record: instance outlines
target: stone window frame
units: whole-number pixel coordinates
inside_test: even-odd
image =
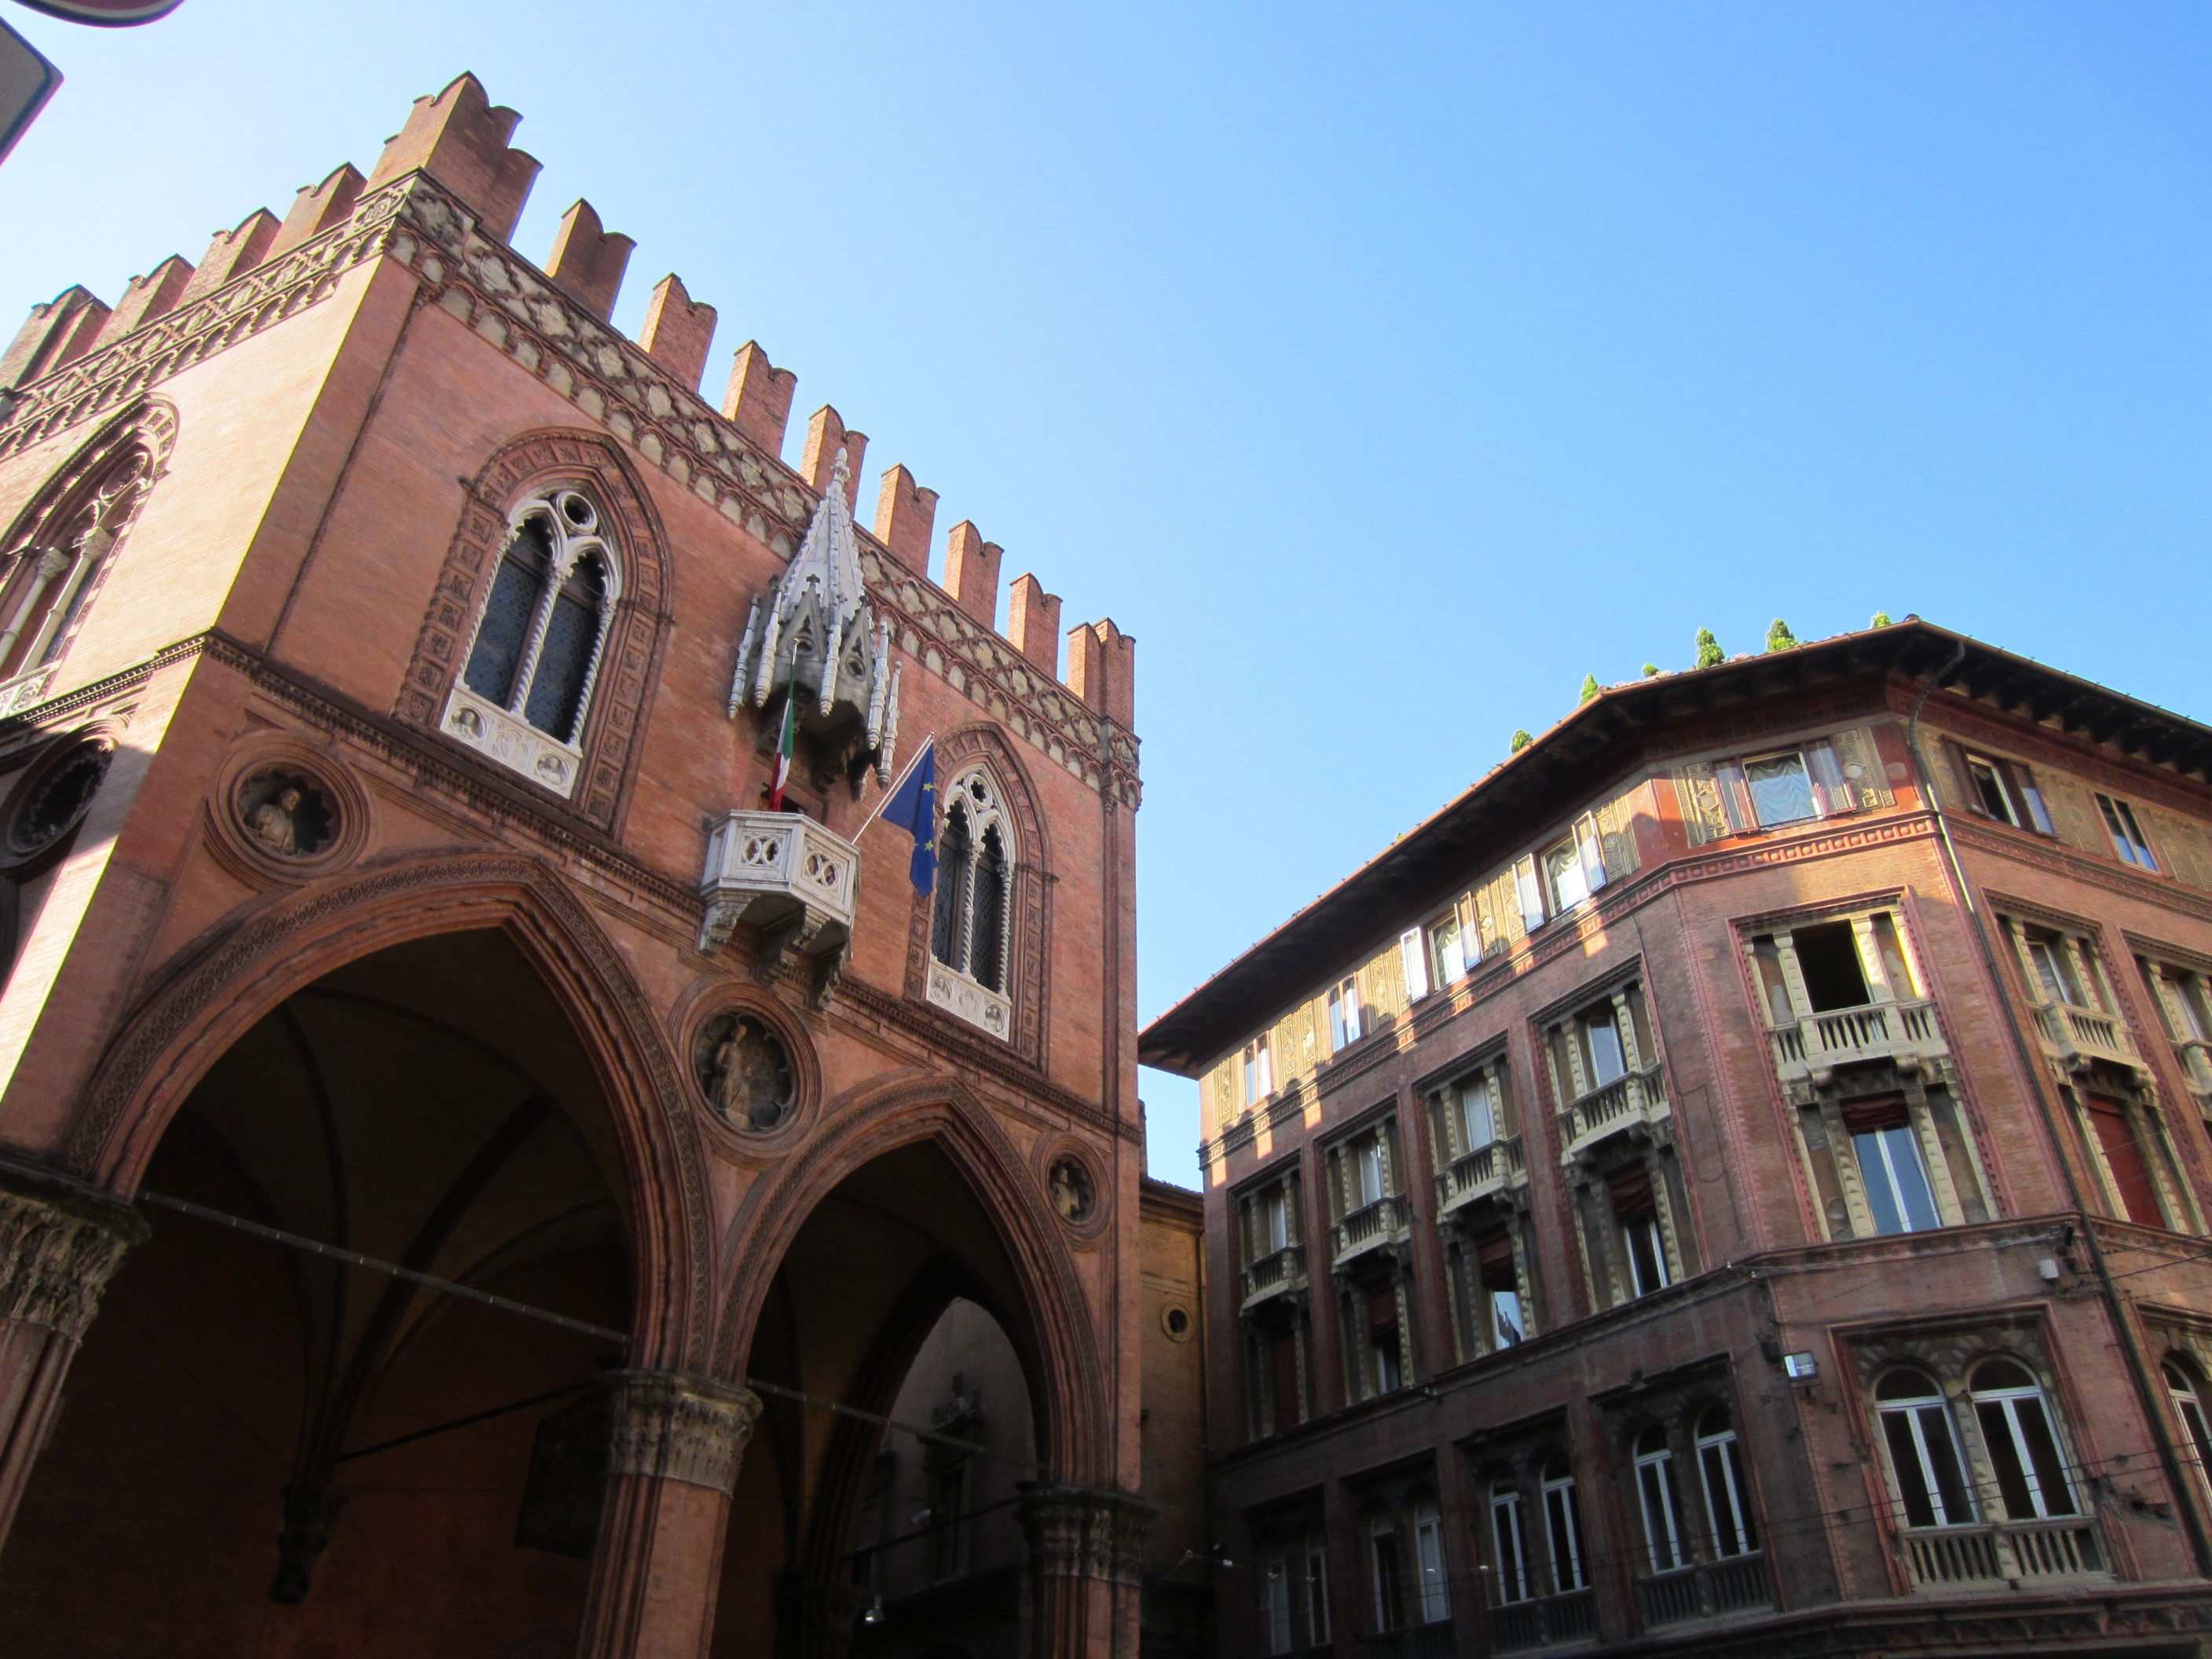
[[[1562,1596],[1591,1593],[1597,1575],[1594,1570],[1601,1553],[1590,1548],[1584,1460],[1578,1456],[1565,1413],[1555,1412],[1462,1442],[1461,1449],[1478,1514],[1470,1528],[1476,1562],[1490,1571],[1479,1575],[1486,1588],[1484,1604],[1491,1608],[1526,1606]],[[1575,1590],[1558,1591],[1558,1568],[1542,1500],[1546,1468],[1556,1459],[1564,1459],[1574,1478],[1583,1585]],[[1528,1595],[1506,1600],[1491,1589],[1503,1582],[1494,1528],[1493,1498],[1498,1486],[1509,1486],[1519,1498]]]
[[[1768,1507],[1760,1486],[1759,1462],[1749,1453],[1740,1382],[1728,1358],[1722,1356],[1691,1364],[1596,1399],[1620,1487],[1617,1499],[1634,1540],[1625,1549],[1633,1578],[1660,1577],[1769,1558]],[[1699,1452],[1701,1425],[1715,1407],[1726,1413],[1741,1454],[1742,1498],[1758,1541],[1749,1550],[1724,1553],[1720,1547],[1705,1487],[1705,1472]],[[1654,1571],[1635,1448],[1655,1428],[1660,1431],[1674,1465],[1675,1522],[1683,1559],[1674,1567]]]
[[[1414,1386],[1421,1370],[1413,1263],[1409,1247],[1411,1210],[1396,1100],[1393,1098],[1377,1103],[1337,1130],[1318,1146],[1322,1173],[1343,1387],[1347,1402],[1358,1403]],[[1352,1214],[1394,1201],[1398,1207],[1399,1237],[1359,1255],[1340,1269],[1335,1265],[1336,1231]],[[1399,1380],[1395,1389],[1386,1391],[1370,1371],[1372,1322],[1366,1316],[1368,1303],[1386,1280],[1394,1302]],[[1347,1202],[1358,1191],[1350,1185],[1350,1149],[1373,1135],[1381,1146],[1382,1194],[1378,1200],[1356,1205]]]
[[[2209,1135],[2212,1137],[2212,956],[2128,930],[2122,934],[2142,977],[2161,1031],[2168,1044],[2185,1094],[2194,1099]],[[2179,974],[2196,982],[2194,999],[2187,987],[2177,987],[2171,977]]]
[[[1243,1368],[1249,1436],[1256,1441],[1311,1420],[1317,1412],[1310,1287],[1313,1284],[1302,1161],[1294,1152],[1240,1182],[1230,1194],[1230,1207],[1236,1220],[1238,1356]],[[1285,1247],[1305,1252],[1304,1287],[1286,1293],[1287,1316],[1271,1320],[1242,1308],[1243,1274],[1254,1265],[1278,1251],[1257,1249],[1265,1240],[1256,1232],[1261,1204],[1270,1192],[1282,1191],[1287,1209]],[[1271,1346],[1285,1333],[1269,1326],[1286,1324],[1293,1351],[1297,1423],[1284,1424],[1275,1393]]]
[[[1828,1068],[1781,1085],[1795,1125],[1796,1150],[1821,1237],[1832,1240],[1884,1237],[1876,1231],[1856,1158],[1840,1151],[1851,1144],[1844,1115],[1856,1104],[1893,1095],[1902,1099],[1937,1210],[1939,1228],[1978,1224],[1996,1216],[1997,1206],[1977,1121],[1967,1108],[1962,1075],[1948,1050],[1942,1012],[1928,971],[1913,908],[1903,890],[1891,890],[1740,918],[1735,922],[1745,994],[1767,1042],[1775,1041],[1773,997],[1778,991],[1788,999],[1798,1030],[1808,1022],[1849,1010],[1813,1011],[1790,939],[1806,928],[1849,922],[1872,1000],[1865,1007],[1923,1005],[1941,1052],[1911,1055],[1911,1065],[1861,1064]],[[1912,995],[1898,996],[1893,971],[1876,939],[1875,920],[1887,915]],[[1775,983],[1757,952],[1760,941],[1776,939]]]
[[[1360,1601],[1365,1615],[1364,1633],[1370,1638],[1394,1631],[1415,1631],[1452,1623],[1453,1607],[1451,1552],[1440,1489],[1431,1468],[1417,1466],[1347,1485],[1362,1589]],[[1386,1535],[1394,1539],[1399,1562],[1401,1623],[1387,1626],[1382,1623],[1383,1590],[1375,1540]],[[1422,1617],[1431,1610],[1419,1536],[1425,1526],[1433,1529],[1437,1554],[1437,1591],[1443,1601],[1440,1618]]]
[[[602,634],[594,689],[574,746],[582,755],[574,790],[565,797],[465,744],[453,744],[502,781],[520,780],[541,805],[575,814],[602,830],[613,831],[628,793],[661,656],[672,625],[673,599],[665,538],[648,495],[617,444],[597,434],[556,428],[521,434],[497,448],[471,480],[392,712],[402,722],[452,741],[443,725],[504,547],[514,505],[532,494],[564,485],[586,495],[597,508],[623,560],[623,596],[610,605]]]
[[[1316,1497],[1246,1513],[1243,1525],[1249,1555],[1257,1558],[1261,1577],[1255,1611],[1259,1626],[1255,1651],[1273,1656],[1328,1650],[1337,1621],[1337,1607],[1330,1571],[1329,1539],[1322,1502]],[[1277,1583],[1282,1585],[1285,1645],[1275,1644],[1273,1598]],[[1316,1630],[1314,1586],[1319,1587],[1319,1630]]]
[[[71,453],[32,496],[0,538],[0,661],[13,651],[39,600],[51,592],[55,597],[38,616],[39,633],[23,655],[30,664],[0,684],[0,715],[13,714],[41,702],[96,605],[155,485],[166,476],[179,422],[174,407],[162,399],[148,399],[111,421]],[[128,497],[98,507],[90,532],[106,532],[105,544],[88,551],[89,533],[70,544],[66,551],[52,544],[52,537],[100,500],[102,488],[112,479]]]
[[[2077,1008],[2113,1022],[2131,1042],[2137,1060],[2127,1067],[2100,1059],[2076,1073],[2045,1055],[2061,1110],[2108,1216],[2136,1225],[2128,1216],[2119,1181],[2089,1117],[2084,1097],[2091,1092],[2118,1101],[2145,1166],[2166,1231],[2201,1236],[2208,1230],[2204,1209],[2181,1158],[2155,1070],[2142,1052],[2145,1036],[2113,963],[2116,958],[2104,924],[1994,892],[1989,901],[2033,1024],[2045,1008]],[[2031,929],[2057,935],[2065,945],[2067,966],[2076,983],[2101,999],[2101,1005],[2068,1003],[2051,996],[2029,951]],[[2119,929],[2120,955],[2133,959],[2138,942]],[[2154,1039],[2166,1041],[2162,1012],[2152,1010],[2160,1021]]]
[[[1455,1358],[1462,1364],[1501,1353],[1534,1339],[1547,1328],[1538,1313],[1538,1260],[1532,1239],[1531,1206],[1525,1184],[1518,1190],[1473,1201],[1455,1214],[1442,1241]],[[1482,1317],[1487,1311],[1475,1242],[1503,1229],[1511,1249],[1522,1333],[1516,1343],[1498,1342]]]
[[[2004,1507],[1972,1398],[1970,1376],[1984,1361],[2001,1358],[2022,1366],[2039,1383],[2060,1455],[2071,1480],[2077,1512],[2064,1521],[2097,1528],[2099,1504],[2078,1443],[2079,1403],[2056,1362],[2057,1348],[2042,1313],[2032,1311],[2009,1316],[1969,1316],[1900,1327],[1838,1332],[1860,1401],[1854,1427],[1863,1437],[1869,1465],[1878,1470],[1884,1498],[1879,1523],[1891,1534],[2008,1524]],[[1977,1511],[1974,1520],[1951,1527],[1918,1530],[1904,1525],[1902,1492],[1891,1461],[1875,1389],[1884,1376],[1909,1368],[1931,1377],[1944,1404]]]
[[[1006,1024],[1003,1032],[988,1032],[1035,1068],[1048,1066],[1049,1042],[1045,1012],[1050,1006],[1052,988],[1050,938],[1056,865],[1048,829],[1037,807],[1036,791],[1018,755],[995,724],[977,722],[939,733],[935,740],[939,779],[959,780],[981,766],[992,778],[1012,845],[1007,873],[1005,950]],[[913,896],[903,990],[908,1000],[930,1005],[963,1025],[988,1030],[967,1015],[946,1006],[941,982],[939,995],[931,994],[935,895]]]
[[[2192,1381],[2209,1435],[2212,1437],[2212,1319],[2190,1310],[2155,1306],[2142,1310],[2147,1334],[2158,1352],[2160,1367],[2160,1392],[2167,1395],[2169,1410],[2174,1407],[2164,1371],[2167,1361],[2180,1359],[2197,1374]],[[2179,1460],[2197,1470],[2197,1502],[2212,1505],[2212,1447],[2198,1443],[2195,1431],[2176,1412],[2167,1425]]]

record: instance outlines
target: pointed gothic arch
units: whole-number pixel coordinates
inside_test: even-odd
[[[326,885],[282,895],[212,929],[173,959],[119,1024],[97,1063],[63,1155],[66,1168],[122,1194],[134,1192],[156,1145],[194,1086],[241,1036],[289,997],[337,969],[393,945],[482,928],[504,933],[544,985],[593,1062],[620,1150],[635,1253],[631,1364],[696,1368],[712,1316],[710,1207],[701,1150],[685,1127],[685,1097],[677,1065],[629,972],[605,933],[546,865],[510,853],[410,859]]]
[[[1114,1473],[1098,1336],[1060,1228],[1032,1172],[995,1120],[954,1076],[905,1072],[862,1083],[829,1106],[823,1121],[837,1126],[750,1190],[726,1237],[727,1293],[714,1345],[713,1369],[717,1375],[742,1375],[771,1285],[794,1240],[820,1204],[844,1181],[888,1155],[916,1147],[931,1147],[948,1160],[989,1222],[1019,1292],[1021,1307],[994,1309],[1036,1382],[1037,1454],[1046,1480],[1085,1485],[1111,1485]]]
[[[518,435],[494,453],[469,484],[467,501],[440,574],[393,711],[402,720],[434,731],[444,731],[454,685],[465,670],[486,605],[525,507],[565,487],[589,498],[621,562],[621,580],[599,634],[589,702],[571,747],[578,756],[574,777],[547,782],[558,798],[602,828],[612,828],[623,799],[654,672],[669,630],[675,601],[666,537],[648,492],[621,447],[599,434],[553,428]]]

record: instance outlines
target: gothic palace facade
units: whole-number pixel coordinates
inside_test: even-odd
[[[2212,1620],[2212,730],[1911,618],[1902,624],[1607,690],[1221,971],[1142,1034],[1143,1060],[1201,1079],[1218,1632],[1223,1655],[1696,1654],[2201,1655]]]
[[[542,269],[507,244],[538,163],[507,143],[517,119],[465,76],[416,106],[366,178],[351,166],[131,283],[112,308],[78,288],[36,309],[0,368],[0,1638],[10,1655],[500,1656],[1129,1655],[1187,1648],[1192,1613],[1171,1577],[1199,1534],[1195,1215],[1144,1180],[1133,993],[1133,643],[1108,621],[1072,629],[1062,676],[1057,599],[1025,574],[1000,603],[1000,550],[963,521],[930,575],[934,494],[892,467],[868,532],[852,521],[866,440],[823,407],[794,468],[782,459],[794,380],[747,343],[718,408],[697,392],[716,317],[666,277],[634,341],[608,324],[632,245],[578,202]],[[923,896],[908,832],[872,813],[927,745],[942,805],[937,880]],[[788,716],[794,755],[781,811],[767,793]],[[936,1496],[891,1519],[871,1501],[915,1491]],[[957,1582],[987,1554],[1000,1576],[973,1595]]]

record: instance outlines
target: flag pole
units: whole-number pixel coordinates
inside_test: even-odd
[[[884,790],[867,817],[854,832],[852,838],[856,843],[860,836],[878,817],[884,805],[899,793],[924,754],[928,752],[933,744],[933,736],[918,748],[905,767],[888,788]]]

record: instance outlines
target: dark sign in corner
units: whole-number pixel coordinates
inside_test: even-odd
[[[13,146],[61,82],[61,72],[3,22],[0,22],[0,161],[3,161]]]

